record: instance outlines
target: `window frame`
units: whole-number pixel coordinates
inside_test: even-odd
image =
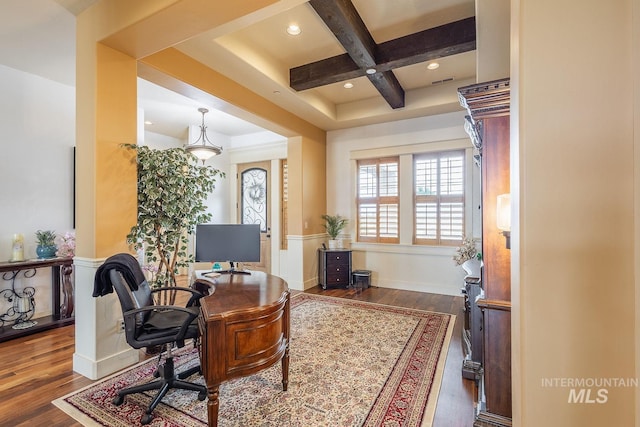
[[[466,232],[467,218],[467,174],[466,149],[445,149],[441,150],[419,153],[413,153],[412,159],[413,201],[412,199],[413,217],[412,242],[415,245],[426,246],[457,246],[461,244],[464,238]],[[440,161],[443,157],[451,155],[453,153],[459,153],[462,165],[462,195],[444,195],[440,193],[441,189],[442,170]],[[417,194],[416,190],[418,177],[417,172],[417,162],[422,159],[437,159],[437,180],[436,184],[437,194],[433,195],[429,195]],[[459,239],[444,239],[442,235],[441,206],[445,203],[457,203],[461,204],[461,234]],[[428,238],[418,237],[418,203],[436,203],[436,234],[435,238]]]
[[[400,244],[400,229],[401,225],[400,214],[400,156],[385,156],[377,158],[360,159],[356,161],[356,241],[366,243],[383,243]],[[397,168],[396,191],[396,196],[380,196],[380,164],[395,163]],[[381,226],[380,219],[381,205],[392,205],[395,204],[397,211],[397,233],[395,237],[380,236],[380,230]],[[376,218],[375,223],[376,229],[375,236],[361,236],[361,219],[360,210],[362,204],[375,204],[376,208]],[[361,196],[360,173],[361,166],[369,166],[376,165],[376,196]]]

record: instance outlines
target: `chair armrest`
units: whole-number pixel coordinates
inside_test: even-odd
[[[151,292],[152,294],[155,293],[167,291],[177,291],[188,292],[192,294],[190,298],[185,306],[188,307],[194,306],[201,297],[205,296],[205,294],[195,289],[185,287],[169,286],[163,286],[163,287],[152,289]]]
[[[192,288],[204,295],[208,295],[212,294],[215,289],[215,282],[211,280],[204,278],[196,278],[192,284]]]

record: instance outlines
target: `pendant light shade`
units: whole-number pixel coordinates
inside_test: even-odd
[[[187,152],[191,153],[204,162],[211,157],[221,154],[222,150],[222,147],[214,145],[208,138],[206,132],[206,126],[204,122],[204,116],[209,110],[205,108],[199,108],[198,110],[202,115],[202,123],[200,126],[200,134],[197,140],[193,144],[189,144],[184,148]]]

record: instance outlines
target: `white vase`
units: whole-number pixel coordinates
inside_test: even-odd
[[[328,244],[329,242],[329,249],[338,249],[342,248],[342,239],[329,239]]]
[[[464,269],[468,276],[476,277],[481,278],[481,268],[483,265],[482,261],[474,258],[466,261],[460,266]]]

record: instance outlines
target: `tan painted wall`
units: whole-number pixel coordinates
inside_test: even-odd
[[[324,141],[316,141],[301,137],[289,138],[288,148],[289,198],[288,206],[289,224],[289,235],[309,235],[325,233],[321,216],[326,210],[326,149]]]
[[[477,43],[476,58],[477,62],[476,69],[476,82],[484,82],[509,77],[510,73],[510,0],[483,0],[476,2],[476,15]]]
[[[123,143],[136,142],[136,118],[137,110],[136,87],[136,63],[134,59],[100,44],[86,42],[78,44],[84,55],[78,55],[77,104],[77,118],[76,155],[77,179],[76,202],[77,256],[89,258],[106,257],[118,252],[127,251],[126,236],[136,219],[136,169],[131,155],[119,146]]]
[[[633,24],[632,45],[633,56],[634,93],[634,147],[635,183],[634,195],[635,209],[634,218],[640,218],[640,173],[638,173],[638,168],[640,164],[640,0],[634,0],[632,20]],[[635,258],[635,330],[640,332],[640,253],[637,249],[640,245],[640,227],[634,224]],[[640,378],[640,340],[636,339],[635,344],[636,378]],[[635,411],[635,425],[640,426],[640,390],[636,390]]]
[[[632,5],[639,6],[638,0],[552,2],[536,0],[512,1],[514,33],[512,40],[513,145],[517,164],[512,166],[512,200],[518,200],[512,234],[514,321],[513,338],[514,384],[514,424],[523,426],[634,425],[636,414],[635,387],[591,387],[591,399],[597,398],[596,391],[605,388],[607,400],[601,403],[568,403],[572,387],[561,380],[636,378],[636,354],[634,252],[634,174],[638,164],[634,162],[633,83],[638,74],[632,65]],[[556,382],[544,387],[543,380]]]
[[[136,223],[137,213],[137,170],[133,153],[123,148],[122,143],[135,143],[137,135],[137,120],[136,63],[131,57],[99,44],[97,52],[99,72],[99,78],[97,88],[96,159],[95,169],[96,177],[96,256],[105,257],[118,252],[127,251],[126,236],[131,228]]]
[[[303,235],[316,234],[324,233],[323,221],[320,216],[326,212],[326,146],[325,141],[313,140],[309,138],[303,138],[302,165],[303,163],[302,174],[302,213]]]
[[[304,231],[303,223],[301,219],[303,218],[303,206],[302,202],[303,198],[304,184],[302,179],[303,173],[303,152],[302,137],[297,137],[289,138],[287,146],[288,187],[289,199],[287,203],[288,209],[288,233],[291,235],[302,235]],[[297,200],[299,203],[292,203],[291,200]]]

